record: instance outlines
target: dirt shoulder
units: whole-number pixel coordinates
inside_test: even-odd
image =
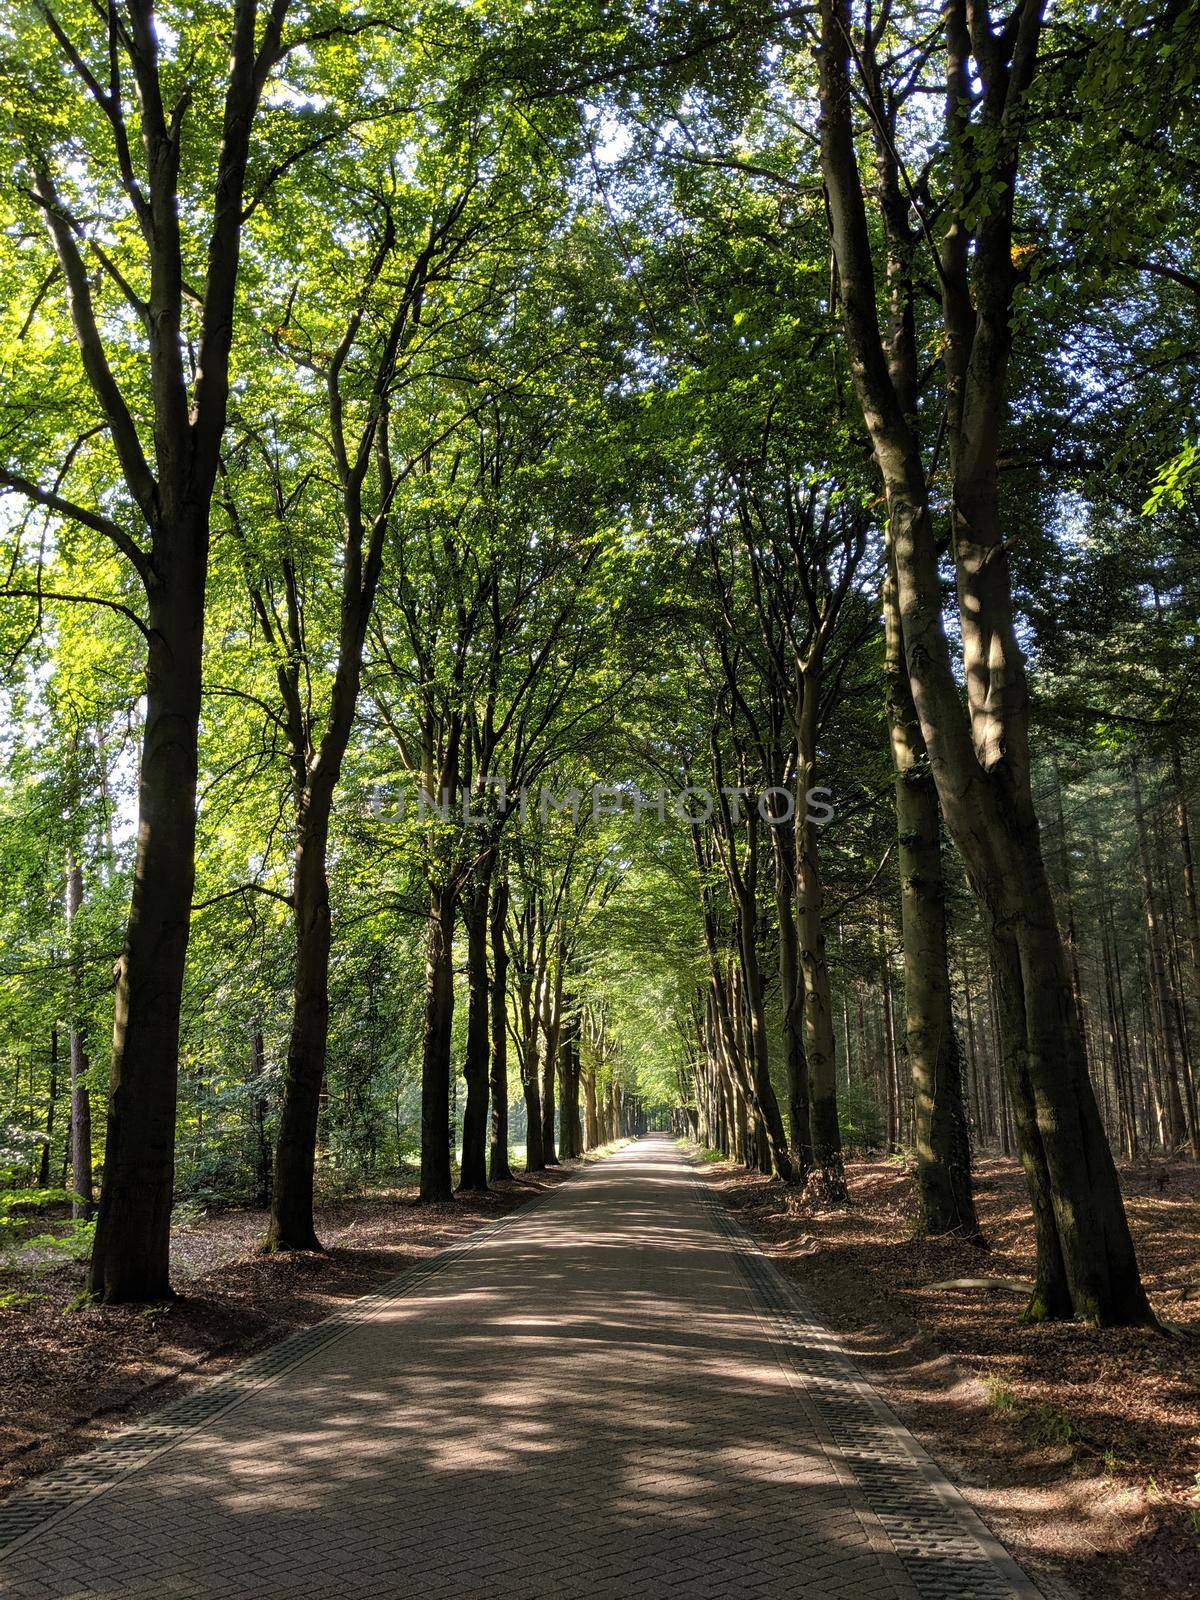
[[[989,1251],[917,1238],[914,1186],[910,1174],[896,1162],[858,1160],[848,1164],[850,1206],[816,1211],[770,1181],[726,1162],[707,1165],[707,1180],[784,1273],[800,1282],[895,1411],[950,1473],[970,1502],[1051,1595],[1064,1579],[1083,1596],[1197,1597],[1200,1593],[1200,1300],[1185,1294],[1200,1274],[1200,1173],[1183,1163],[1123,1169],[1122,1180],[1143,1271],[1157,1314],[1189,1332],[1183,1343],[1131,1329],[1102,1332],[1079,1325],[1021,1326],[1022,1297],[1010,1291],[937,1288],[952,1278],[1033,1277],[1033,1243],[1022,1176],[1014,1161],[982,1160],[977,1169],[979,1216],[993,1248]]]
[[[0,1290],[30,1297],[0,1310],[0,1493],[86,1449],[110,1431],[174,1399],[297,1329],[313,1324],[389,1278],[527,1203],[571,1176],[580,1164],[572,1163],[442,1205],[420,1206],[414,1188],[318,1207],[316,1227],[327,1253],[263,1256],[257,1253],[266,1230],[266,1212],[249,1209],[216,1213],[172,1232],[172,1270],[179,1297],[165,1306],[69,1309],[84,1288],[84,1267],[74,1262],[32,1275],[22,1271],[0,1271]]]

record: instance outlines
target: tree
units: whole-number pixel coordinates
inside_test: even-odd
[[[454,271],[480,225],[466,216],[478,179],[470,170],[433,195],[424,235],[401,237],[402,225],[414,231],[412,197],[384,187],[375,205],[360,195],[355,209],[371,218],[366,237],[338,240],[342,259],[324,267],[324,282],[294,283],[275,336],[279,348],[291,357],[305,390],[314,377],[324,388],[325,408],[315,425],[276,403],[273,417],[240,417],[237,450],[225,471],[222,501],[242,548],[254,618],[274,665],[280,710],[274,714],[286,735],[294,814],[295,860],[290,897],[296,944],[293,1012],[276,1150],[267,1249],[318,1249],[313,1216],[313,1176],[319,1103],[327,1050],[331,924],[327,860],[331,819],[342,765],[351,738],[362,680],[364,647],[389,541],[398,485],[429,447],[429,427],[423,415],[416,427],[397,411],[408,399],[442,320],[462,313],[429,311],[439,287]],[[341,524],[337,618],[327,703],[314,704],[313,681],[326,645],[310,638],[313,588],[321,571],[295,530],[298,524],[320,529]],[[254,499],[270,508],[266,530],[249,527]],[[331,459],[324,474],[314,467],[326,438]],[[248,516],[243,514],[240,498],[252,498]]]
[[[6,464],[0,477],[9,489],[106,539],[123,559],[145,605],[144,619],[122,603],[146,640],[146,697],[139,784],[138,852],[116,997],[103,1182],[90,1281],[93,1294],[109,1302],[163,1298],[170,1293],[168,1263],[179,1018],[194,874],[196,753],[210,509],[227,415],[238,271],[253,129],[268,76],[291,48],[282,38],[288,0],[277,0],[263,17],[252,0],[237,4],[226,31],[207,16],[164,51],[153,5],[133,0],[98,16],[84,10],[26,25],[27,67],[9,58],[6,103],[21,108],[9,133],[27,213],[42,222],[54,261],[36,268],[57,299],[59,286],[89,397],[85,426],[62,450],[49,488],[39,479],[44,460]],[[113,337],[116,323],[133,328],[132,345]],[[48,419],[46,444],[58,443],[62,426]]]
[[[1116,1174],[1096,1107],[1040,845],[1029,777],[1028,693],[1015,624],[997,473],[1018,270],[1013,259],[1014,198],[1027,96],[1036,71],[1043,16],[1041,0],[1023,0],[1001,31],[979,7],[950,6],[944,24],[947,150],[954,181],[937,254],[944,338],[943,364],[955,563],[968,711],[963,710],[945,633],[930,492],[916,427],[879,325],[873,252],[852,120],[850,8],[836,0],[824,0],[821,10],[821,157],[838,278],[838,297],[853,379],[886,495],[904,648],[915,707],[945,816],[985,910],[998,982],[1007,1074],[1038,1235],[1038,1273],[1028,1316],[1083,1316],[1102,1323],[1149,1320]],[[879,203],[895,261],[910,224],[889,212],[886,176]],[[972,63],[981,91],[971,92]]]

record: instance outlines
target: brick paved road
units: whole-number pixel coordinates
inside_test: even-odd
[[[749,1244],[717,1212],[672,1144],[652,1136],[599,1164],[444,1262],[433,1275],[368,1303],[335,1338],[272,1381],[259,1383],[202,1427],[180,1428],[141,1466],[83,1500],[18,1538],[0,1564],[0,1591],[16,1600],[72,1595],[187,1597],[550,1597],[949,1596],[955,1599],[1037,1595],[855,1377],[831,1340]],[[68,1493],[87,1492],[87,1458]]]

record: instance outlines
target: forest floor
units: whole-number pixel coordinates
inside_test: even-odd
[[[991,1250],[918,1238],[914,1181],[904,1163],[888,1159],[848,1162],[850,1206],[817,1210],[775,1184],[728,1162],[713,1162],[708,1172],[724,1201],[784,1273],[800,1283],[894,1410],[956,1480],[977,1511],[1049,1592],[1056,1572],[1085,1596],[1200,1596],[1200,1172],[1184,1163],[1124,1166],[1120,1175],[1150,1297],[1159,1316],[1188,1336],[1177,1340],[1139,1330],[1104,1331],[1076,1325],[1021,1325],[1022,1297],[1010,1290],[946,1289],[946,1280],[989,1277],[1033,1278],[1033,1243],[1022,1174],[1013,1161],[983,1158],[977,1165],[978,1210]]]
[[[569,1163],[447,1204],[420,1206],[413,1187],[318,1206],[317,1230],[327,1252],[264,1256],[257,1252],[266,1231],[267,1213],[252,1208],[214,1212],[172,1229],[172,1274],[179,1293],[172,1303],[152,1307],[72,1308],[85,1286],[83,1263],[0,1268],[0,1299],[13,1295],[17,1303],[0,1306],[0,1493],[90,1447],[108,1432],[166,1404],[300,1327],[308,1326],[490,1221],[514,1211],[571,1174],[580,1164]]]

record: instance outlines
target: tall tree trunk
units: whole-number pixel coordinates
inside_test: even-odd
[[[580,1017],[572,1002],[567,1002],[567,1012],[562,1027],[559,1055],[561,1088],[559,1112],[560,1122],[560,1154],[563,1159],[577,1159],[582,1153],[582,1133],[579,1102],[579,1061]]]
[[[795,1181],[795,1173],[789,1154],[786,1134],[770,1074],[769,1039],[753,917],[755,908],[747,902],[739,915],[739,936],[742,977],[742,1002],[745,1020],[746,1052],[752,1066],[755,1101],[756,1156],[759,1169],[768,1176],[772,1171],[787,1184]]]
[[[116,987],[102,1188],[89,1275],[89,1292],[106,1303],[169,1299],[169,1238],[173,1188],[180,1012],[195,873],[196,791],[205,579],[208,542],[206,501],[203,518],[177,530],[170,560],[163,559],[164,579],[150,593],[145,717],[138,785],[138,828],[130,909]]]
[[[539,1058],[536,996],[530,998],[529,1007],[532,1017],[522,1038],[520,1071],[527,1121],[525,1171],[530,1172],[545,1170],[546,1164],[543,1145],[543,1127],[539,1078]],[[529,983],[529,979],[523,978],[523,984]]]
[[[717,1029],[718,1060],[722,1069],[722,1079],[730,1131],[731,1154],[739,1162],[747,1163],[749,1152],[748,1082],[727,983],[714,961],[711,985]]]
[[[468,1017],[464,1074],[467,1090],[463,1121],[460,1190],[481,1192],[487,1189],[488,1106],[489,1082],[489,988],[487,956],[489,873],[480,872],[464,905],[464,919],[467,937]]]
[[[1112,948],[1106,911],[1102,905],[1101,922],[1106,1024],[1117,1094],[1122,1147],[1126,1155],[1132,1157],[1136,1152],[1136,1119],[1130,1091],[1130,1076],[1124,1054],[1114,982]]]
[[[850,1094],[854,1081],[854,1061],[851,1042],[851,1020],[850,1013],[849,980],[843,983],[842,994],[842,1018],[845,1062],[846,1092]]]
[[[81,1015],[82,1005],[77,963],[73,963],[71,983],[72,1019],[69,1031],[69,1057],[71,1092],[71,1158],[72,1214],[75,1219],[91,1219],[94,1207],[90,1092],[85,1081],[88,1068],[84,1027]],[[80,863],[73,857],[69,860],[66,890],[66,918],[69,930],[72,926],[83,902],[83,878]]]
[[[808,1064],[813,1162],[810,1180],[822,1198],[839,1201],[847,1196],[837,1102],[835,1044],[831,992],[822,919],[823,893],[817,850],[817,828],[805,818],[803,797],[810,786],[802,759],[797,789],[801,798],[797,810],[797,927],[800,963],[803,976],[805,1043]]]
[[[812,1138],[810,1116],[809,1071],[804,1039],[804,1000],[795,915],[796,895],[795,870],[795,832],[784,823],[778,822],[771,829],[774,858],[779,951],[780,998],[783,1015],[783,1041],[788,1090],[789,1129],[794,1160],[794,1176],[800,1181],[806,1178],[812,1164]]]
[[[714,1044],[715,1051],[713,1061],[715,1101],[717,1129],[717,1148],[724,1155],[728,1156],[732,1149],[733,1126],[728,1089],[723,1066],[720,1057],[719,1045]]]
[[[556,958],[553,963],[554,971],[553,980],[547,972],[543,990],[544,1006],[544,1051],[541,1094],[542,1142],[543,1159],[546,1166],[559,1165],[555,1142],[556,1077],[562,1016],[562,977],[561,958]]]
[[[884,593],[889,719],[894,770],[904,962],[906,1043],[913,1086],[917,1175],[924,1230],[931,1235],[955,1233],[975,1242],[981,1239],[972,1194],[969,1134],[963,1096],[963,1070],[954,1018],[948,956],[940,807],[912,697],[905,660],[895,575],[889,570]]]
[[[293,922],[295,949],[292,1014],[277,1137],[269,1224],[264,1248],[268,1251],[321,1250],[314,1219],[315,1162],[328,1039],[331,930],[327,854],[334,785],[323,777],[307,785],[300,805],[293,886]]]
[[[1137,949],[1137,979],[1136,994],[1140,1015],[1140,1029],[1138,1035],[1143,1067],[1143,1092],[1149,1141],[1161,1149],[1167,1148],[1167,1133],[1158,1048],[1159,1034],[1153,996],[1145,959],[1144,945]]]
[[[715,1141],[714,1147],[724,1155],[728,1156],[731,1149],[732,1120],[729,1114],[726,1093],[725,1076],[713,1001],[710,988],[705,995],[706,1007],[707,1067],[709,1078]]]
[[[1157,1019],[1163,1066],[1163,1099],[1166,1141],[1173,1154],[1181,1151],[1189,1139],[1180,1083],[1179,1044],[1173,995],[1168,981],[1164,950],[1163,928],[1141,791],[1136,755],[1131,761],[1130,778],[1142,880],[1147,955],[1153,1008]]]
[[[508,906],[508,882],[506,870],[502,867],[493,878],[489,917],[492,964],[490,1019],[491,1037],[490,1071],[491,1113],[489,1165],[491,1182],[511,1181],[513,1176],[509,1159],[509,1109],[508,1086],[508,1012],[507,989],[508,955],[505,934]]]
[[[964,961],[960,964],[966,1016],[968,1064],[976,1140],[983,1144],[991,1134],[985,1113],[986,1100],[981,1090],[981,1070],[977,1045],[969,975]]]
[[[584,1150],[594,1149],[600,1142],[600,1131],[597,1110],[597,1100],[595,1066],[592,1064],[583,1069],[584,1104]]]
[[[1192,1047],[1187,1006],[1184,997],[1187,991],[1188,981],[1177,912],[1173,875],[1168,863],[1166,842],[1156,820],[1154,831],[1158,877],[1163,886],[1166,904],[1165,929],[1166,976],[1174,1015],[1175,1034],[1179,1047],[1179,1074],[1187,1125],[1189,1149],[1193,1159],[1200,1159],[1200,1129],[1192,1067]]]
[[[706,848],[705,836],[695,823],[691,829],[694,856],[702,876],[701,900],[706,947],[709,959],[709,984],[724,1063],[734,1086],[736,1117],[734,1121],[737,1159],[751,1163],[748,1115],[759,1115],[759,1073],[769,1062],[757,1054],[752,1058],[745,1044],[743,1007],[732,961],[726,969],[714,890],[706,875],[716,863]],[[738,947],[740,959],[744,959],[745,947],[741,929],[754,923],[755,894],[738,868],[729,808],[723,804],[721,817],[729,852],[723,863],[730,891],[739,907]],[[778,1171],[781,1177],[792,1171],[777,1101],[768,1075],[766,1086],[773,1109],[767,1126],[776,1128]],[[757,972],[756,956],[751,967]],[[765,1031],[761,1042],[766,1046]]]
[[[43,1189],[48,1188],[50,1183],[51,1158],[58,1090],[59,1036],[58,1024],[51,1024],[50,1040],[49,1085],[45,1130],[45,1140],[41,1148],[37,1184]]]
[[[265,1068],[265,1045],[261,1025],[256,1024],[251,1034],[250,1066],[249,1073],[254,1122],[256,1166],[257,1203],[265,1209],[270,1205],[272,1181],[272,1166],[270,1145],[266,1125],[268,1103],[262,1084]]]
[[[887,1109],[887,1146],[890,1151],[899,1151],[902,1137],[902,1119],[900,1102],[898,1048],[892,990],[891,960],[887,947],[882,905],[881,904],[878,929],[878,949],[881,1003],[881,1023],[883,1039],[882,1061],[884,1076],[884,1098]]]
[[[1191,985],[1193,1000],[1200,1014],[1200,904],[1198,900],[1195,865],[1185,783],[1178,742],[1173,740],[1171,750],[1172,773],[1175,796],[1176,822],[1179,836],[1183,870],[1183,885],[1187,916],[1188,939],[1191,961]]]
[[[82,1029],[73,1026],[69,1035],[69,1050],[71,1085],[71,1178],[73,1218],[90,1220],[94,1207],[91,1138],[90,1096],[85,1080],[88,1065]]]
[[[352,311],[327,371],[326,423],[342,518],[337,646],[327,713],[319,733],[307,681],[311,660],[295,563],[286,553],[280,562],[285,617],[253,582],[249,597],[260,628],[275,657],[275,677],[282,700],[292,774],[297,851],[293,885],[295,957],[293,1010],[281,1105],[267,1250],[320,1249],[312,1215],[328,1039],[331,929],[327,865],[330,824],[338,782],[354,726],[362,678],[363,649],[381,578],[394,485],[388,418],[397,364],[416,315],[433,247],[420,257],[404,291],[393,299],[390,318],[379,331],[365,396],[359,387],[368,351],[356,349],[366,301]],[[364,291],[382,274],[395,243],[389,226],[370,257]],[[356,404],[350,413],[340,386],[345,368],[355,370]],[[372,461],[378,500],[373,512],[367,507],[363,487]],[[449,742],[447,776],[457,778],[458,737]],[[236,527],[240,523],[236,498],[231,492],[223,502]],[[345,422],[352,413],[362,424],[356,438],[349,438]],[[284,527],[283,549],[291,543]]]
[[[1131,1154],[1137,1155],[1140,1138],[1140,1122],[1134,1066],[1134,1054],[1129,1027],[1128,1010],[1125,998],[1124,980],[1111,903],[1106,890],[1106,907],[1110,931],[1110,944],[1116,990],[1115,994],[1123,1060],[1124,1058],[1131,1131]]]
[[[573,1154],[576,1159],[581,1158],[585,1150],[584,1141],[583,1116],[580,1096],[582,1067],[582,1015],[576,1013],[571,1052],[573,1128]]]
[[[1079,1024],[1084,1060],[1090,1067],[1090,1058],[1087,1046],[1088,1036],[1088,1015],[1079,962],[1078,938],[1069,850],[1063,801],[1061,778],[1056,760],[1052,763],[1054,776],[1059,846],[1060,873],[1065,914],[1066,948],[1074,1002]]]
[[[759,1120],[756,1091],[753,1084],[752,1069],[748,1067],[750,1057],[746,1034],[746,1013],[738,970],[731,960],[727,980],[729,999],[730,1042],[730,1061],[738,1075],[738,1080],[744,1106],[741,1159],[749,1171],[757,1167],[757,1131]]]
[[[734,1156],[739,1162],[749,1165],[750,1157],[749,1110],[747,1098],[740,1080],[735,1078],[731,1071],[727,1082],[733,1099],[734,1117]]]
[[[796,1180],[782,1118],[770,1073],[769,1043],[757,942],[758,909],[757,894],[760,855],[758,814],[752,810],[745,819],[745,859],[739,860],[737,828],[724,785],[719,749],[713,741],[713,776],[720,794],[718,817],[719,831],[714,835],[737,912],[736,923],[737,948],[741,979],[737,1005],[731,1007],[738,1031],[738,1055],[748,1068],[755,1132],[754,1160],[767,1174],[773,1169],[786,1184]],[[710,953],[716,948],[714,936],[709,936]]]
[[[453,943],[456,907],[452,890],[436,882],[431,885],[427,928],[424,1026],[422,1052],[420,1196],[422,1204],[452,1200],[453,1194],[451,1163],[450,1091],[453,1012],[454,1008]]]

